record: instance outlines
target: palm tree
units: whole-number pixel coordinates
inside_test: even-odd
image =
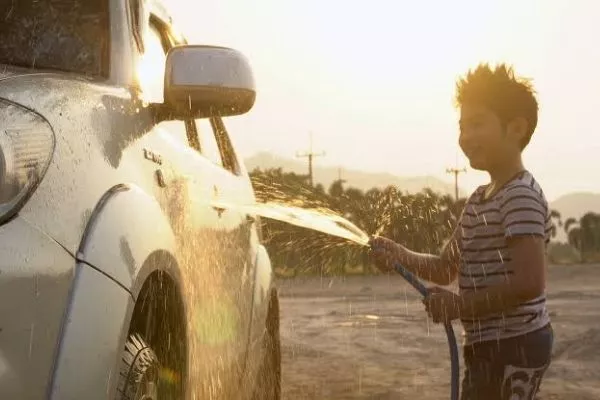
[[[578,222],[576,218],[570,217],[565,221],[563,226],[566,234],[568,234],[570,232],[570,228],[574,225],[578,224]]]
[[[560,212],[556,210],[551,210],[550,213],[550,217],[552,221],[552,225],[550,234],[552,238],[556,237],[558,231],[558,227],[562,227],[562,221]]]
[[[592,257],[596,254],[600,253],[600,214],[591,212],[588,212],[581,217],[578,221],[574,218],[570,218],[565,221],[564,226],[566,234],[567,232],[569,244],[577,248],[581,255],[582,260]]]
[[[600,214],[589,212],[582,216],[579,222],[579,227],[581,232],[580,237],[580,241],[582,254],[587,254],[591,255],[595,253],[600,253]]]
[[[563,226],[566,234],[567,234],[567,239],[569,244],[575,248],[579,253],[582,259],[581,244],[581,233],[578,220],[570,216],[565,222]]]

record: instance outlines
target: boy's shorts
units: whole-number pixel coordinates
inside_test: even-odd
[[[473,344],[464,348],[465,374],[462,383],[461,400],[533,400],[538,390],[543,376],[550,363],[553,341],[553,331],[550,324],[545,327],[533,332],[517,337]]]

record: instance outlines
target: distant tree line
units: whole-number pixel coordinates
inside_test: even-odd
[[[429,189],[413,194],[405,193],[392,186],[383,189],[375,188],[365,191],[344,185],[343,181],[335,180],[327,190],[320,183],[314,187],[310,185],[306,176],[277,169],[255,170],[250,173],[258,202],[272,202],[319,210],[324,214],[334,214],[343,216],[370,235],[378,234],[400,242],[417,251],[424,252],[438,252],[455,228],[466,199],[455,200],[452,196],[435,192]],[[368,261],[366,249],[343,240],[283,222],[262,218],[263,236],[275,267],[296,274],[301,273],[340,274],[353,272],[362,273],[376,272]],[[551,214],[553,224],[552,237],[562,228],[567,232],[569,243],[554,247],[558,261],[593,261],[600,253],[600,214],[588,213],[579,220],[569,219],[563,224],[559,213],[552,209]]]
[[[564,222],[563,227],[567,235],[568,244],[574,248],[577,252],[581,262],[600,262],[600,213],[588,212],[583,215],[580,219],[570,218]]]

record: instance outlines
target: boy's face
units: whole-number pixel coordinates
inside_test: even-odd
[[[521,151],[520,141],[523,135],[521,133],[522,129],[515,130],[512,123],[505,127],[497,115],[486,107],[473,104],[464,104],[461,108],[459,145],[470,162],[471,167],[477,170],[491,171],[500,168],[508,161],[519,155]]]

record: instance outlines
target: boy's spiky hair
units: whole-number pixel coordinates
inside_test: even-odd
[[[538,105],[535,95],[535,90],[528,79],[515,77],[513,68],[502,63],[491,69],[490,64],[485,63],[479,65],[457,81],[456,86],[456,102],[459,107],[465,104],[479,104],[486,107],[496,114],[504,125],[519,117],[524,117],[528,124],[528,131],[521,148],[525,148],[529,142],[538,122]]]

